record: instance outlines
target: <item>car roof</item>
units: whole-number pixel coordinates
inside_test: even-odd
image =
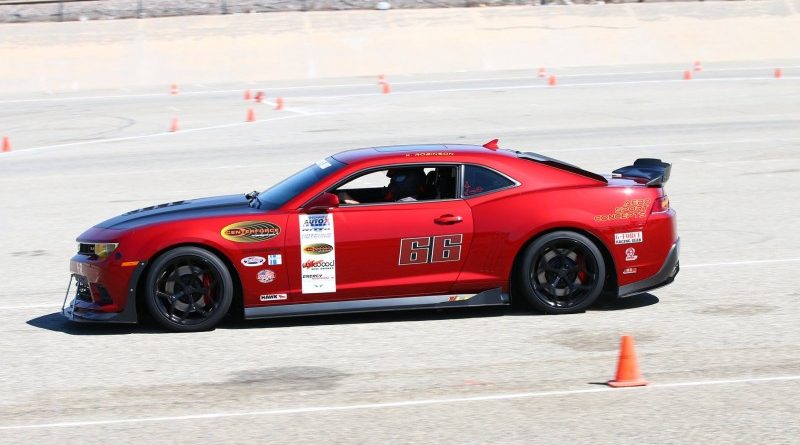
[[[424,145],[405,145],[370,147],[345,151],[335,154],[333,158],[346,164],[356,164],[360,162],[386,160],[386,161],[405,160],[409,158],[421,159],[423,158],[440,162],[451,157],[458,159],[464,157],[470,158],[479,157],[495,157],[513,158],[517,155],[507,151],[498,151],[475,145],[451,144],[428,144]]]

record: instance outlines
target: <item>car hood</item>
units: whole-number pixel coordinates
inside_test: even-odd
[[[136,228],[152,224],[198,218],[233,215],[263,214],[263,211],[249,207],[248,201],[243,194],[194,199],[161,204],[134,210],[107,220],[95,226],[97,228],[123,230]]]

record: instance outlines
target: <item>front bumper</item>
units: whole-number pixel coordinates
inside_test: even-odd
[[[666,259],[657,273],[649,278],[620,287],[618,293],[618,297],[624,297],[645,292],[651,290],[665,286],[673,282],[680,269],[679,262],[679,257],[680,239],[678,238],[670,249]]]
[[[96,301],[92,298],[87,298],[88,287],[99,283],[102,275],[97,273],[82,275],[73,269],[64,299],[60,313],[71,321],[82,322],[123,323],[137,323],[136,292],[138,282],[145,268],[145,262],[140,262],[132,272],[123,293],[127,292],[127,298],[122,303],[117,303],[119,296],[110,295],[111,303],[106,305]],[[70,295],[72,288],[75,292]],[[72,295],[71,301],[67,302]],[[105,293],[105,289],[100,286]]]

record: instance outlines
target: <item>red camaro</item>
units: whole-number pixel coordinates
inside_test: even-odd
[[[379,147],[345,151],[319,161],[260,193],[178,201],[135,210],[96,225],[78,237],[79,251],[70,261],[74,299],[63,307],[63,314],[74,321],[135,322],[144,310],[165,328],[181,332],[211,329],[229,312],[242,312],[247,319],[379,310],[508,305],[514,297],[541,311],[554,314],[582,312],[602,294],[628,296],[671,283],[679,269],[675,214],[663,189],[671,166],[656,159],[642,159],[605,177],[539,154],[497,149],[496,140],[483,146],[435,145]]]

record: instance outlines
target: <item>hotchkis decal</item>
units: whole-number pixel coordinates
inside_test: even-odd
[[[636,251],[634,247],[630,247],[625,250],[626,257],[626,261],[634,261],[639,257],[636,255]]]
[[[623,274],[627,275],[628,274],[634,274],[638,271],[636,267],[628,267],[623,270]]]
[[[248,243],[265,241],[274,238],[280,234],[281,228],[273,223],[262,221],[242,221],[225,226],[221,231],[221,236],[226,239],[231,241]]]
[[[302,293],[317,293],[336,292],[336,287],[335,247],[334,236],[333,215],[327,214],[319,215],[299,215],[300,234],[301,274]]]
[[[287,300],[287,294],[269,294],[265,295],[260,295],[260,301],[264,302],[269,301],[283,300]]]
[[[626,244],[639,243],[643,242],[643,236],[641,231],[635,232],[615,233],[615,244],[619,245],[620,244]]]
[[[265,269],[260,271],[257,274],[257,280],[260,282],[265,284],[270,283],[274,280],[276,275],[275,274],[272,270]]]
[[[321,255],[329,253],[333,251],[333,246],[325,243],[316,243],[307,245],[303,249],[304,252],[313,255]]]
[[[270,254],[272,255],[268,255],[267,260],[268,265],[281,265],[282,263],[282,255],[280,254]]]
[[[261,265],[265,263],[266,259],[264,257],[258,256],[250,256],[245,258],[241,259],[241,264],[242,264],[247,267],[256,267]]]
[[[630,219],[639,218],[645,218],[650,207],[651,199],[633,199],[631,200],[626,200],[622,206],[616,208],[612,214],[594,216],[594,220],[599,222],[604,221],[609,221]]]
[[[406,238],[400,240],[400,244],[399,265],[405,265],[422,264],[452,261],[460,261],[463,234],[453,234],[451,235],[445,235],[424,237]]]

